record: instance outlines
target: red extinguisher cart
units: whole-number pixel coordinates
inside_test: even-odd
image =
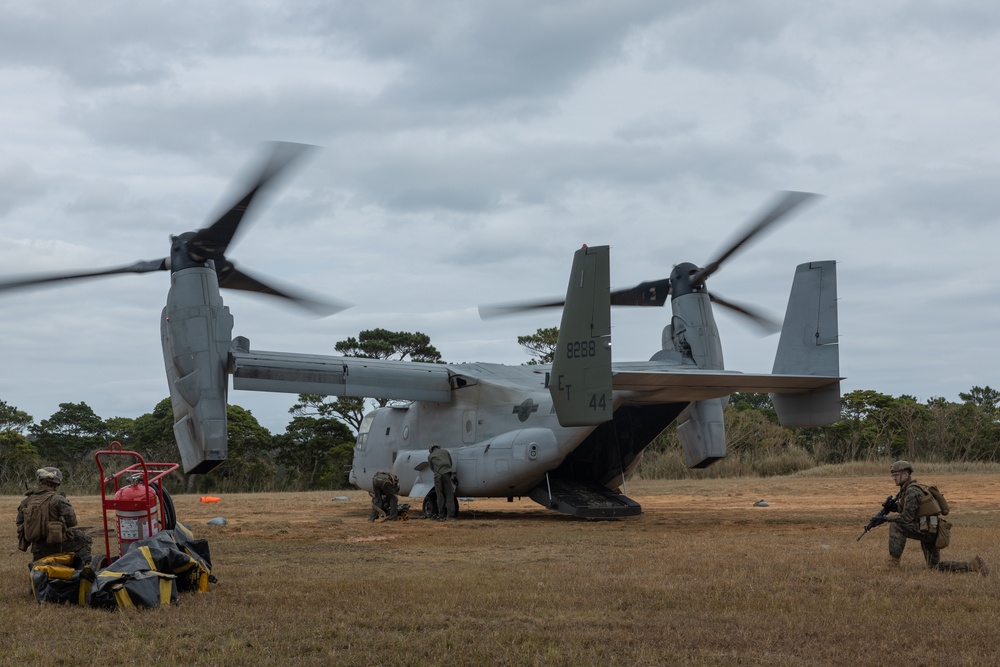
[[[165,528],[173,528],[173,505],[163,484],[165,476],[179,468],[177,463],[147,463],[138,452],[123,450],[119,442],[115,441],[110,444],[109,449],[96,452],[95,457],[101,479],[102,510],[105,539],[105,551],[108,564],[124,554],[131,543],[151,536]],[[118,554],[113,556],[110,549],[110,534],[108,522],[109,510],[115,513],[115,532],[118,543]],[[106,473],[106,463],[115,463]],[[114,473],[109,471],[124,465]]]

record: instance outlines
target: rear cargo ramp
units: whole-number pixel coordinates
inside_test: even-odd
[[[641,506],[630,498],[601,486],[549,476],[547,480],[543,481],[529,492],[529,497],[536,502],[550,509],[573,516],[590,519],[611,519],[638,516],[641,512]]]

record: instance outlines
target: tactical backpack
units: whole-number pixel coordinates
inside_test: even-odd
[[[53,490],[48,492],[32,494],[23,509],[23,533],[25,541],[32,544],[38,543],[59,544],[64,541],[66,528],[61,517],[52,518],[52,506],[56,498],[56,494]]]
[[[913,482],[912,486],[920,490],[919,504],[917,514],[918,522],[921,532],[936,535],[935,546],[940,549],[947,547],[950,542],[950,532],[952,524],[943,518],[950,510],[948,503],[937,487]]]
[[[393,490],[393,492],[398,492],[399,488],[398,478],[392,473],[384,471],[378,471],[373,478],[373,487],[379,487],[383,489],[387,487]]]

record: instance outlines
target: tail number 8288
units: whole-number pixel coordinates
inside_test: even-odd
[[[596,342],[593,340],[585,340],[583,341],[572,341],[566,343],[566,358],[571,359],[592,357],[596,357]]]

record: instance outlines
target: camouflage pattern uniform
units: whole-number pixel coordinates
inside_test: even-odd
[[[438,513],[437,519],[454,519],[456,506],[455,499],[456,484],[453,475],[452,460],[449,452],[434,443],[429,449],[428,461],[434,474],[434,482]]]
[[[92,538],[76,527],[79,522],[74,509],[63,493],[58,492],[58,487],[62,480],[62,474],[55,468],[48,467],[38,470],[39,487],[26,493],[18,508],[16,519],[19,541],[23,545],[22,550],[26,550],[28,544],[23,540],[26,509],[29,513],[35,508],[48,512],[47,520],[63,522],[64,528],[64,540],[60,543],[50,544],[43,540],[30,543],[33,560],[61,553],[75,553],[85,565],[91,558]]]
[[[897,565],[902,555],[908,539],[913,539],[919,542],[928,568],[951,572],[980,572],[984,574],[988,572],[983,561],[977,556],[973,562],[959,561],[941,561],[940,550],[935,544],[936,533],[921,532],[917,516],[922,492],[916,485],[916,480],[909,478],[901,484],[897,504],[898,514],[886,517],[889,527],[889,543],[890,565]],[[904,461],[894,463],[892,472],[905,471],[912,473],[912,465]]]
[[[373,488],[372,511],[369,517],[369,521],[375,521],[382,513],[386,514],[386,520],[393,521],[397,519],[398,513],[398,493],[399,489],[398,482],[394,475],[380,470],[374,475],[372,484]]]

